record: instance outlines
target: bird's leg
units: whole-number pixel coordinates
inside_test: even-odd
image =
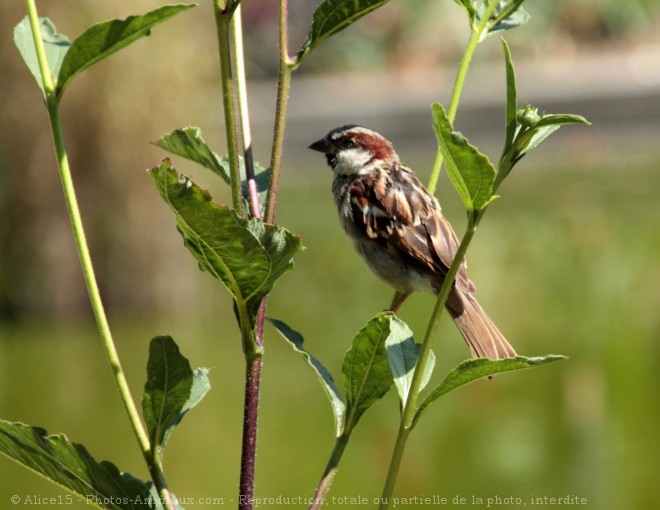
[[[389,308],[390,309],[386,310],[396,314],[399,308],[412,292],[412,291],[403,292],[397,291]]]

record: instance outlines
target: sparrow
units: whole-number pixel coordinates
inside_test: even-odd
[[[395,313],[407,297],[414,291],[424,291],[438,294],[459,246],[459,241],[452,227],[442,214],[438,201],[425,187],[411,169],[402,164],[391,143],[381,135],[373,130],[355,125],[347,125],[332,130],[324,137],[311,144],[308,148],[325,154],[328,164],[333,172],[332,191],[341,224],[357,251],[376,275],[398,291],[390,310]],[[475,299],[474,294],[476,288],[467,276],[467,263],[462,261],[445,307],[463,336],[473,356],[500,359],[516,356],[515,351]]]

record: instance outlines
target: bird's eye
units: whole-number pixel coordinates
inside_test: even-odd
[[[354,140],[350,138],[345,138],[341,140],[341,147],[344,148],[350,148],[355,146]]]

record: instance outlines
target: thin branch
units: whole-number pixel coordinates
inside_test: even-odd
[[[388,472],[381,499],[379,510],[388,510],[398,472],[409,433],[412,429],[415,412],[417,408],[417,400],[419,395],[424,372],[430,353],[432,341],[438,326],[441,316],[458,271],[473,237],[476,232],[476,226],[470,221],[466,231],[443,282],[430,319],[427,328],[418,359],[416,363],[408,398],[404,407],[399,430],[389,467]]]
[[[149,438],[141,420],[119,359],[96,279],[74,186],[63,136],[58,104],[54,94],[54,86],[47,60],[38,20],[38,14],[34,0],[25,0],[30,20],[44,87],[46,94],[46,103],[63,191],[81,264],[82,272],[101,339],[123,404],[139,446],[148,468],[152,479],[162,498],[170,510],[174,510],[174,504],[161,469],[152,457]]]
[[[381,499],[380,510],[388,510],[408,437],[412,429],[424,371],[430,354],[432,341],[436,331],[447,300],[457,274],[473,236],[476,232],[477,224],[483,214],[482,210],[476,217],[469,216],[467,229],[452,262],[439,293],[428,325],[414,372],[408,399],[403,410],[398,433]],[[480,22],[473,30],[459,67],[448,111],[448,117],[451,123],[455,120],[456,113],[467,74],[473,55],[487,28],[490,17],[499,3],[499,0],[489,0],[488,4]],[[439,146],[428,185],[429,191],[434,194],[442,165],[443,157]]]
[[[239,111],[239,125],[242,141],[247,184],[251,215],[257,218],[261,218],[262,214],[260,209],[258,197],[258,189],[255,174],[247,94],[243,41],[241,4],[239,4],[234,11],[233,20],[233,42],[234,58],[236,69],[236,75],[237,91]]]
[[[223,12],[217,2],[215,11],[219,42],[223,91],[223,101],[229,151],[232,197],[235,209],[243,210],[236,205],[242,204],[241,180],[239,166],[236,116],[233,103],[238,99],[239,111],[238,127],[241,135],[248,189],[250,212],[252,216],[258,218],[262,217],[258,199],[258,191],[255,177],[247,95],[243,42],[241,9],[239,3],[228,1]],[[250,318],[245,314],[241,314],[239,319],[246,363],[243,426],[238,509],[243,510],[252,510],[254,495],[256,450],[262,360],[263,362],[263,329],[265,317],[266,299],[264,297],[258,311],[254,331]],[[230,54],[233,50],[236,69],[236,91],[234,93]],[[230,44],[229,27],[232,21],[233,44]]]
[[[260,390],[260,380],[263,356],[259,355],[246,360],[246,374],[242,446],[241,470],[239,486],[239,510],[252,510],[254,495],[254,476],[256,453],[257,429],[258,410]]]
[[[42,83],[47,97],[55,92],[55,88],[46,55],[44,43],[42,37],[36,5],[33,0],[26,0],[26,6],[30,22],[38,61],[42,78]]]
[[[231,14],[224,11],[232,5],[224,6],[220,1],[216,0],[214,7],[221,72],[222,94],[226,136],[230,171],[230,179],[232,202],[232,206],[239,214],[243,214],[243,208],[237,134],[236,117],[234,102],[234,90],[231,61],[229,29],[231,21]]]
[[[449,121],[453,124],[459,104],[468,70],[477,47],[483,38],[482,35],[488,24],[490,17],[499,3],[499,0],[490,0],[485,13],[476,28],[472,31],[458,69],[449,105],[447,111]],[[443,161],[443,155],[438,147],[430,176],[427,184],[427,188],[431,194],[435,194],[436,189]]]
[[[274,223],[278,191],[282,157],[285,134],[286,120],[292,73],[295,66],[295,61],[291,59],[288,53],[288,5],[287,0],[280,0],[279,15],[279,72],[274,131],[271,156],[269,186],[266,205],[265,222]]]
[[[348,442],[349,436],[348,434],[343,434],[337,438],[332,452],[323,474],[316,489],[308,510],[316,510],[320,509],[323,503],[338,470],[338,466]]]

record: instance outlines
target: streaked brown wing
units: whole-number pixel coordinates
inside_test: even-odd
[[[412,172],[402,166],[387,172],[383,171],[363,177],[354,182],[349,189],[352,211],[356,225],[369,237],[380,243],[394,255],[403,258],[406,262],[431,275],[444,276],[458,248],[458,240],[453,230],[441,213],[436,201]],[[459,273],[459,279],[468,282],[465,267]]]

